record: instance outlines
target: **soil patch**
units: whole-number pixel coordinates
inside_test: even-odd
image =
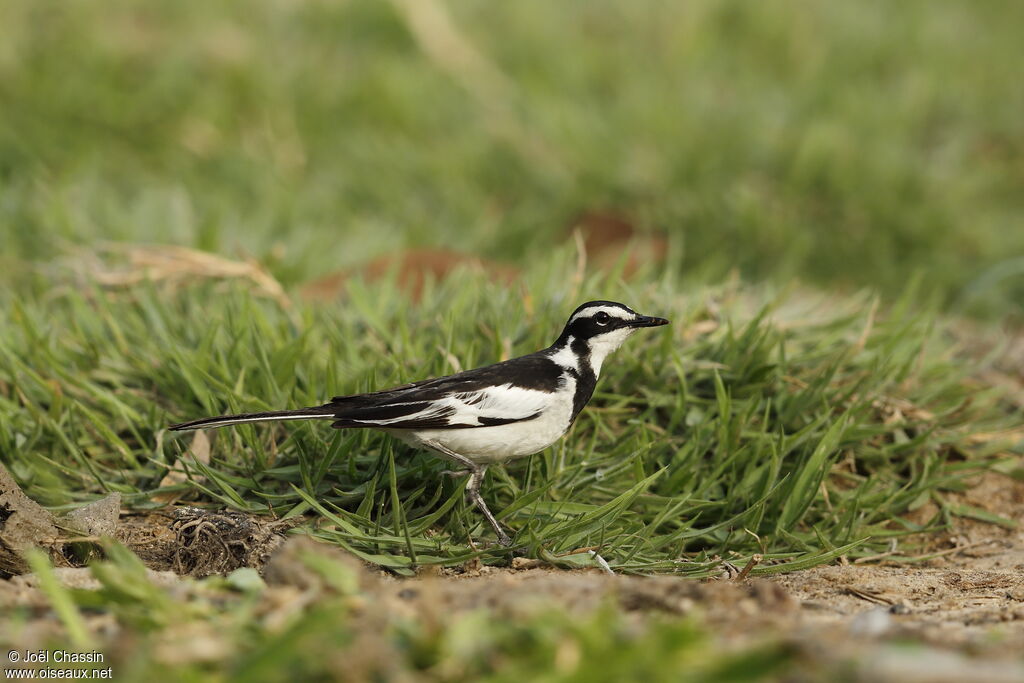
[[[378,621],[404,615],[437,622],[468,611],[485,609],[496,618],[514,618],[517,614],[553,608],[583,613],[611,601],[639,621],[659,614],[695,617],[726,644],[740,646],[780,637],[799,652],[809,672],[826,672],[842,663],[857,679],[913,681],[1024,681],[1024,482],[992,471],[976,478],[972,487],[949,500],[1003,518],[1003,525],[958,517],[957,528],[930,541],[932,556],[917,563],[894,563],[883,554],[870,564],[838,564],[760,580],[720,579],[700,582],[668,577],[610,576],[596,570],[565,571],[521,561],[503,569],[471,563],[458,570],[425,569],[415,578],[403,579],[367,566],[345,553],[302,536],[283,536],[294,522],[260,519],[245,514],[182,506],[167,512],[119,515],[113,535],[141,556],[154,583],[182,593],[192,589],[181,577],[227,573],[239,567],[253,567],[262,573],[267,584],[263,601],[291,612],[331,589],[306,561],[312,553],[347,565],[374,607],[365,613],[364,639],[380,631]],[[8,548],[38,532],[60,558],[66,518],[58,519],[5,484],[0,532]],[[59,626],[32,574],[0,581],[0,610],[16,605],[29,606],[39,618],[25,634],[52,634]],[[113,501],[105,499],[73,517],[81,533],[108,532]],[[94,585],[88,569],[68,568],[68,558],[56,574],[64,584],[82,589]],[[9,573],[21,573],[11,563]]]

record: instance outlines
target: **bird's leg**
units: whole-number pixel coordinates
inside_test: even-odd
[[[506,547],[512,545],[512,540],[505,531],[501,528],[496,519],[490,511],[479,492],[487,467],[481,466],[477,470],[470,473],[470,478],[468,483],[467,490],[470,500],[474,502],[490,524],[496,533],[499,543]]]
[[[440,473],[441,475],[455,478],[470,475],[472,470],[464,469],[459,470],[445,470]]]
[[[495,532],[500,544],[506,547],[512,545],[512,540],[499,524],[487,506],[480,494],[480,489],[487,468],[472,461],[464,456],[458,454],[435,442],[424,440],[424,444],[463,466],[470,476],[466,491],[470,500],[482,513]]]

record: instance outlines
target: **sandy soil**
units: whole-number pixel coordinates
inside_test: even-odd
[[[696,615],[727,645],[740,646],[772,637],[782,637],[797,650],[811,673],[824,674],[839,666],[856,680],[943,681],[1024,681],[1024,483],[1003,475],[987,472],[955,501],[1017,521],[1016,529],[961,518],[955,531],[931,538],[932,558],[913,565],[888,562],[885,555],[861,564],[842,563],[765,579],[739,580],[734,577],[700,582],[667,577],[610,576],[594,570],[567,572],[520,560],[507,569],[470,565],[459,570],[425,571],[414,579],[399,579],[301,537],[283,537],[290,525],[256,519],[237,513],[214,513],[183,506],[171,513],[121,514],[111,500],[100,501],[72,518],[55,519],[11,487],[11,480],[0,475],[0,508],[5,512],[0,534],[8,533],[8,551],[42,528],[52,537],[51,556],[58,560],[58,576],[67,584],[85,588],[94,582],[86,569],[71,567],[60,529],[75,528],[84,533],[111,532],[137,552],[160,584],[173,586],[181,575],[202,576],[250,565],[263,571],[274,602],[311,592],[314,580],[297,558],[299,552],[328,552],[357,568],[362,586],[383,614],[415,613],[425,618],[485,607],[500,616],[555,605],[571,611],[587,611],[611,599],[640,620],[652,614]],[[3,567],[12,578],[0,581],[0,606],[46,604],[31,575],[12,561]],[[39,609],[40,620],[54,620],[51,612]],[[926,518],[934,510],[919,511]]]

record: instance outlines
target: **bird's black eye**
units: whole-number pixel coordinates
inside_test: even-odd
[[[595,322],[599,325],[603,326],[608,324],[610,320],[610,316],[604,311],[599,311],[594,317]]]

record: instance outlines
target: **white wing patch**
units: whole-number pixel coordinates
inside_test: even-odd
[[[392,418],[355,420],[363,424],[383,426],[427,420],[444,416],[447,425],[476,426],[486,426],[489,418],[509,421],[533,418],[550,404],[552,393],[516,387],[509,383],[476,391],[455,393],[433,401],[421,411]]]
[[[523,420],[534,416],[548,406],[552,395],[548,392],[521,388],[508,384],[496,386],[473,392],[451,396],[448,400],[455,400],[456,413],[450,419],[451,424],[460,424],[481,425],[480,418]]]

